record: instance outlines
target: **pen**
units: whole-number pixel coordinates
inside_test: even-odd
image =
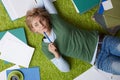
[[[52,43],[52,42],[46,33],[44,32],[45,37],[49,40],[50,43]]]

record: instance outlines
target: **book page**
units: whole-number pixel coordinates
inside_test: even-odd
[[[15,64],[20,65],[24,67],[29,67],[29,64],[31,60],[34,50],[34,48],[30,47],[26,44],[17,40],[15,36],[11,36],[12,34],[8,32],[6,32],[6,33],[1,40],[1,42],[2,46],[0,47],[1,49],[0,48],[1,52],[0,59],[2,59],[6,61],[11,62]]]

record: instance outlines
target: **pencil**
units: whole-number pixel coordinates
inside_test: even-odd
[[[44,32],[45,37],[49,40],[50,43],[52,43],[52,42],[46,33]]]

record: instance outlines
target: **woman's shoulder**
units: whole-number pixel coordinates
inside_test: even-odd
[[[59,18],[61,17],[57,14],[50,14],[50,18],[52,19]]]
[[[58,14],[50,14],[50,18],[51,22],[56,23],[54,22],[59,23],[65,24],[66,21]]]

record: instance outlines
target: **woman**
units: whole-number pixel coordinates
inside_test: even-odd
[[[68,72],[70,70],[69,65],[62,57],[63,55],[75,58],[78,58],[87,62],[94,64],[96,58],[96,63],[95,63],[98,68],[107,72],[113,73],[116,74],[120,74],[120,68],[116,66],[120,66],[120,54],[119,47],[117,49],[113,46],[119,46],[120,39],[108,36],[105,37],[103,43],[102,48],[98,56],[97,55],[97,60],[96,57],[97,53],[96,52],[99,38],[98,33],[97,31],[89,31],[81,30],[66,22],[62,19],[58,15],[56,10],[52,3],[48,0],[43,0],[44,7],[45,9],[38,8],[34,8],[34,9],[28,11],[26,17],[26,22],[31,31],[44,35],[47,38],[43,38],[42,47],[42,49],[44,53],[60,71],[64,72]],[[110,44],[110,42],[114,43],[116,44]],[[110,49],[111,48],[113,49]]]

